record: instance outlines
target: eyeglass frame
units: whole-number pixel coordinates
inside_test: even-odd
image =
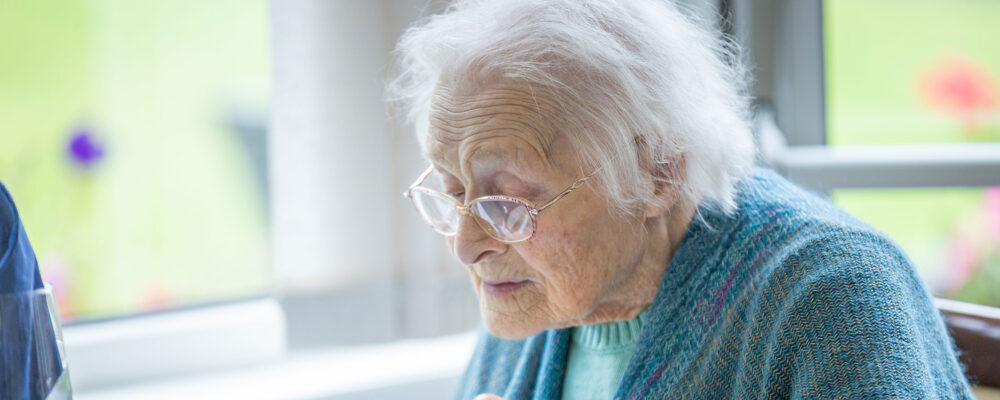
[[[533,238],[537,230],[537,223],[536,216],[575,190],[583,186],[588,180],[599,172],[602,168],[598,168],[591,173],[577,180],[563,191],[537,209],[531,202],[514,196],[500,195],[488,195],[475,198],[466,204],[445,193],[425,187],[420,186],[434,170],[433,164],[415,180],[402,195],[409,199],[423,219],[437,232],[442,235],[448,237],[456,236],[458,232],[447,234],[439,230],[426,220],[412,197],[412,191],[417,190],[440,195],[454,203],[460,217],[467,216],[474,218],[477,226],[493,239],[506,244],[514,244],[523,242]],[[519,203],[527,209],[532,226],[531,234],[527,238],[514,241],[507,241],[499,239],[490,234],[479,222],[481,218],[472,211],[471,207],[480,201],[501,200]]]

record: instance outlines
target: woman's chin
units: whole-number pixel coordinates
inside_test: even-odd
[[[547,325],[543,318],[526,313],[517,307],[516,304],[512,307],[502,307],[510,304],[489,304],[491,300],[485,299],[480,299],[480,308],[483,321],[488,331],[495,336],[506,339],[523,339],[537,334],[547,329]]]
[[[477,288],[477,292],[482,318],[488,330],[495,336],[507,339],[521,339],[533,336],[545,330],[550,328],[551,320],[548,313],[543,312],[546,297],[540,295],[537,285],[530,281],[521,281],[514,283],[492,284],[488,282],[480,281]]]
[[[487,329],[492,335],[505,339],[522,339],[530,337],[544,331],[544,327],[533,327],[523,321],[512,321],[509,316],[490,317],[484,314],[483,318]]]

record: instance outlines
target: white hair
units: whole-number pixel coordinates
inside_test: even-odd
[[[653,0],[457,0],[442,14],[432,16],[406,31],[397,45],[399,75],[388,88],[394,100],[402,102],[423,146],[426,142],[431,99],[439,83],[460,84],[494,76],[548,88],[578,130],[563,132],[588,165],[604,167],[599,171],[600,183],[615,210],[632,214],[645,205],[660,201],[643,181],[651,165],[657,169],[652,176],[675,185],[681,200],[694,207],[707,200],[728,213],[735,209],[735,185],[753,166],[755,149],[750,128],[747,89],[749,82],[737,45],[672,2]],[[683,159],[684,177],[673,169]]]

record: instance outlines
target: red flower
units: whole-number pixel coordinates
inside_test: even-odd
[[[921,81],[921,93],[926,103],[932,107],[954,114],[969,128],[974,128],[990,116],[988,115],[997,110],[998,102],[998,91],[997,84],[988,71],[965,58],[951,58],[941,62],[927,73]]]

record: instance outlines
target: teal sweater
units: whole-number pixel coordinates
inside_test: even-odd
[[[648,314],[648,308],[632,320],[574,327],[571,334],[571,340],[561,396],[562,400],[576,400],[591,399],[604,400],[612,398],[624,373],[641,331],[642,326]]]
[[[699,210],[701,218],[693,221],[667,268],[615,397],[620,399],[671,398],[712,399],[735,398],[769,399],[774,398],[839,399],[894,398],[914,399],[973,398],[952,343],[926,289],[903,253],[887,237],[769,171],[760,169],[739,184],[738,211],[728,216],[705,206]],[[480,393],[496,393],[507,399],[560,399],[571,329],[550,330],[524,340],[503,340],[483,332],[456,396],[468,400]]]

